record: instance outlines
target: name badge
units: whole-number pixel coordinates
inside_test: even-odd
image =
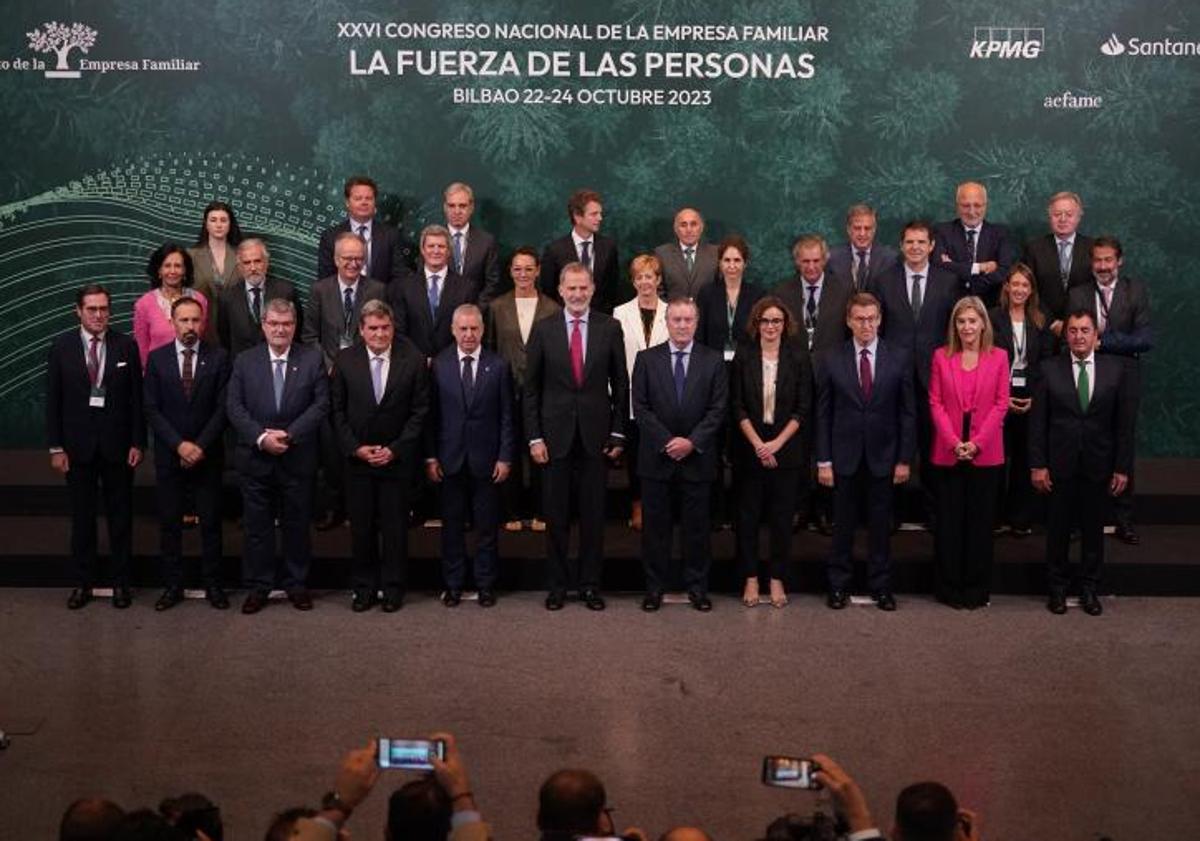
[[[807,339],[807,349],[812,350],[814,341],[815,333],[815,327],[810,326],[806,327]]]
[[[1026,369],[1022,368],[1017,368],[1012,370],[1010,383],[1011,387],[1018,388],[1023,388],[1027,386]]]
[[[90,390],[89,401],[89,407],[94,408],[105,408],[105,387],[102,385],[97,386],[93,385]]]
[[[727,349],[723,351],[724,361],[731,361],[734,357],[736,351]]]

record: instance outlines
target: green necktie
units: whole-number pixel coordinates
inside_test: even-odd
[[[1087,360],[1077,360],[1076,364],[1079,366],[1079,373],[1077,381],[1077,388],[1079,399],[1080,407],[1083,412],[1087,411],[1090,399],[1090,385],[1087,364]]]

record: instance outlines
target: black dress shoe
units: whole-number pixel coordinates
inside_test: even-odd
[[[303,611],[307,611],[313,609],[313,601],[310,593],[305,589],[299,589],[288,593],[289,600],[295,609]]]
[[[462,595],[460,590],[446,590],[442,595],[442,603],[447,607],[456,607],[461,603]]]
[[[606,607],[606,603],[604,599],[597,590],[586,589],[580,592],[580,599],[589,610],[598,611],[603,611]]]
[[[827,599],[827,606],[832,609],[837,610],[842,610],[849,604],[849,594],[844,591],[836,590],[828,592]]]
[[[213,585],[206,588],[205,597],[212,608],[220,610],[227,610],[230,606],[229,600],[223,589],[218,585]]]
[[[316,523],[315,528],[319,531],[327,531],[342,526],[346,521],[346,516],[344,512],[332,510],[325,513],[325,515]]]
[[[113,607],[119,609],[126,609],[130,607],[132,603],[131,593],[129,587],[118,586],[113,588],[112,603]]]
[[[393,613],[401,609],[403,605],[404,595],[404,591],[397,588],[390,588],[385,591],[382,608],[385,613]]]
[[[1132,526],[1117,526],[1114,535],[1117,539],[1131,546],[1135,546],[1140,544],[1140,537]]]
[[[167,587],[157,601],[154,609],[159,612],[167,610],[181,603],[184,599],[184,593],[182,588],[178,587]]]
[[[478,603],[480,607],[489,608],[495,606],[497,600],[494,591],[488,588],[480,588],[478,592]]]
[[[565,594],[560,591],[552,591],[545,597],[545,608],[550,611],[559,611],[564,607],[565,599]]]
[[[372,590],[354,590],[352,597],[352,611],[358,613],[364,612],[370,609],[375,603],[375,592]]]
[[[695,592],[689,592],[688,596],[689,602],[694,609],[701,612],[710,612],[713,607],[711,600],[706,594]]]
[[[654,592],[647,592],[642,601],[641,606],[644,611],[651,612],[659,610],[662,605],[662,594]]]
[[[269,597],[269,593],[265,591],[254,590],[247,595],[241,607],[241,612],[248,615],[260,612],[268,603]]]
[[[1065,594],[1057,592],[1052,592],[1049,596],[1047,604],[1047,608],[1052,614],[1061,615],[1067,613],[1067,608]]]
[[[91,588],[82,587],[74,589],[69,596],[67,603],[68,610],[78,610],[82,608],[92,600],[93,596]]]
[[[1088,591],[1083,591],[1080,597],[1080,604],[1084,612],[1091,616],[1100,616],[1103,612],[1103,606],[1094,592]]]
[[[881,591],[873,594],[873,599],[877,607],[881,610],[891,612],[897,609],[896,601],[893,595],[888,591]]]

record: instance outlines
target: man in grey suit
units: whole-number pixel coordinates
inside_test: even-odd
[[[450,233],[451,261],[455,272],[471,284],[474,294],[473,300],[477,300],[481,308],[486,308],[489,302],[503,293],[505,284],[501,272],[497,242],[494,236],[471,222],[475,206],[473,190],[467,183],[454,182],[445,189],[443,207],[447,227]]]
[[[846,216],[847,243],[836,247],[830,253],[828,263],[831,269],[849,280],[853,292],[873,290],[877,284],[899,262],[899,255],[895,247],[875,241],[877,230],[876,212],[868,203],[856,203],[848,209]]]
[[[262,317],[270,300],[278,299],[288,300],[299,312],[299,304],[295,290],[290,282],[269,275],[270,255],[264,242],[257,238],[247,238],[240,242],[237,249],[237,263],[241,279],[227,286],[222,290],[219,301],[221,312],[218,322],[220,342],[233,360],[243,351],[263,342]]]
[[[660,294],[668,301],[680,298],[694,298],[703,286],[714,281],[717,275],[717,249],[714,244],[701,242],[705,226],[703,217],[698,210],[685,206],[675,214],[673,226],[677,241],[659,245],[654,252],[662,267],[663,279]]]
[[[337,233],[334,243],[334,261],[336,273],[318,280],[311,288],[305,307],[305,316],[301,339],[303,343],[320,349],[326,371],[331,374],[336,356],[341,350],[361,343],[358,327],[362,305],[371,300],[385,300],[387,288],[375,279],[360,275],[366,255],[366,243],[359,234],[349,231]],[[327,530],[345,523],[345,461],[331,415],[322,426],[320,434],[321,461],[324,478],[326,502],[322,519],[317,524],[318,530]]]

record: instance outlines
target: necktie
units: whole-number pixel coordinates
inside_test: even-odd
[[[253,319],[256,324],[261,324],[261,308],[262,298],[261,296],[262,290],[260,285],[255,285],[251,287],[252,296],[251,313]]]
[[[806,316],[807,326],[811,327],[815,325],[817,313],[817,294],[818,286],[811,284],[807,285],[808,292],[806,304]]]
[[[1102,334],[1106,331],[1109,318],[1113,289],[1113,284],[1107,285],[1099,285],[1099,287],[1103,302],[1103,306],[1098,314],[1099,318],[1098,331]]]
[[[363,239],[366,247],[366,251],[364,255],[364,260],[360,272],[360,276],[368,276],[369,272],[369,268],[371,251],[371,243],[369,237],[369,226],[365,224],[359,224],[357,232]]]
[[[864,347],[860,352],[859,374],[860,378],[860,386],[862,390],[864,401],[869,401],[871,396],[873,383],[869,350]]]
[[[195,353],[194,349],[188,347],[183,349],[183,361],[181,378],[184,394],[186,399],[190,400],[194,381],[193,357]]]
[[[1079,369],[1077,381],[1077,388],[1080,407],[1082,411],[1086,412],[1090,401],[1090,384],[1087,365],[1087,360],[1077,360],[1076,363]]]
[[[923,277],[921,274],[914,274],[911,299],[911,305],[914,321],[919,320],[923,298],[921,284]]]
[[[580,261],[590,269],[592,264],[591,251],[591,240],[586,240],[581,243]]]
[[[100,340],[97,336],[91,337],[87,363],[87,367],[91,383],[94,387],[98,382],[100,370],[99,350]]]
[[[569,350],[573,376],[577,387],[581,387],[583,383],[583,371],[584,367],[583,352],[583,341],[580,318],[574,318]]]
[[[867,280],[868,262],[867,250],[857,250],[858,264],[855,277],[855,288],[861,291],[865,288]]]
[[[695,258],[695,248],[689,245],[685,250],[685,260],[689,274],[694,270]]]
[[[475,384],[475,380],[473,370],[473,358],[470,356],[464,356],[462,360],[463,365],[462,370],[462,381],[465,400],[468,405],[472,402]]]
[[[1060,279],[1065,290],[1068,285],[1071,268],[1071,243],[1067,240],[1058,240],[1058,250],[1060,270]]]
[[[674,380],[675,390],[678,404],[682,404],[686,378],[686,374],[684,360],[687,352],[675,350]]]
[[[453,254],[456,272],[460,274],[463,272],[463,256],[462,241],[463,235],[461,231],[453,233]]]
[[[275,359],[274,364],[273,382],[275,406],[277,412],[281,410],[285,379],[285,359]]]
[[[343,311],[343,337],[348,337],[352,335],[354,300],[354,295],[351,287],[344,288]]]
[[[437,312],[440,296],[439,287],[440,275],[435,274],[430,277],[430,284],[428,292],[428,299],[431,316],[436,319]]]
[[[384,356],[372,356],[373,369],[372,376],[374,394],[377,405],[382,402],[385,386],[383,375],[383,368]]]
[[[966,231],[969,260],[972,263],[976,262],[976,233],[975,229],[969,229]]]

